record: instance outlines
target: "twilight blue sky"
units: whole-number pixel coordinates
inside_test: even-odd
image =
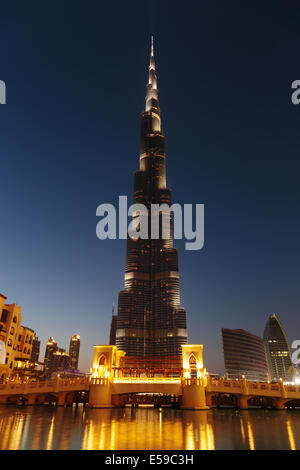
[[[87,372],[91,363],[93,344],[105,344],[108,340],[112,301],[123,286],[126,241],[101,241],[96,238],[96,207],[103,202],[117,203],[119,195],[128,195],[132,200],[134,172],[138,167],[140,113],[143,109],[151,33],[155,35],[155,49],[163,127],[166,137],[168,186],[172,189],[173,203],[205,203],[205,248],[200,251],[185,251],[183,242],[178,242],[182,305],[187,309],[189,342],[203,342],[205,363],[210,372],[223,372],[220,327],[243,328],[261,336],[269,313],[277,312],[291,341],[300,338],[299,211],[299,149],[300,107],[291,103],[291,82],[300,78],[300,9],[298,1],[163,1],[69,1],[11,0],[0,8],[0,78],[7,84],[7,106],[0,106],[0,173],[1,177],[0,292],[22,306],[23,324],[35,329],[42,341],[41,356],[43,360],[46,339],[52,334],[62,347],[67,347],[71,334],[80,333],[82,342],[80,367]]]

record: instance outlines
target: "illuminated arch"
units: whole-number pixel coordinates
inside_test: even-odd
[[[104,366],[106,363],[106,358],[104,354],[103,353],[100,357],[99,362],[99,366]]]
[[[189,357],[189,364],[190,368],[193,367],[197,368],[195,367],[197,367],[197,363],[196,358],[194,354],[195,353],[191,353]]]
[[[194,353],[191,353],[189,357],[189,369],[191,377],[196,377],[197,375],[197,361],[195,356]]]

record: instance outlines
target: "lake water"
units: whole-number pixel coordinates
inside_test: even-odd
[[[257,449],[300,449],[300,411],[255,410],[243,411],[228,409],[214,409],[206,411],[193,411],[166,409],[142,408],[105,409],[63,408],[51,406],[22,407],[13,406],[0,406],[0,450],[15,449],[30,450],[43,449],[55,449],[66,450],[70,449],[99,450],[170,450]]]

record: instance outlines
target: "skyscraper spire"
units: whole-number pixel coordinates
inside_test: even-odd
[[[151,51],[150,56],[149,73],[149,84],[151,79],[150,72],[152,70],[154,70],[154,75],[155,73],[155,66],[154,53],[154,49],[153,36],[151,36]]]
[[[156,69],[154,57],[154,51],[153,36],[151,36],[151,48],[149,68],[149,75],[148,80],[146,97],[145,104],[145,111],[152,113],[152,130],[160,132],[161,130],[160,116],[160,112],[158,96],[157,82]]]

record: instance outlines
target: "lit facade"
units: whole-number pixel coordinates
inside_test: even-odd
[[[16,371],[17,368],[19,370],[31,367],[31,359],[33,340],[35,336],[35,332],[31,329],[21,325],[22,319],[21,312],[21,308],[15,304],[5,304],[7,298],[4,295],[0,294],[0,374],[0,380],[12,376]]]
[[[73,371],[78,370],[79,357],[80,349],[80,335],[76,334],[71,337],[70,342],[69,350],[70,362],[70,369]]]
[[[264,340],[267,353],[267,357],[271,378],[273,380],[277,381],[281,379],[284,381],[291,381],[293,378],[293,371],[291,353],[287,336],[276,314],[275,313],[269,317],[264,332]]]
[[[60,348],[58,350],[53,353],[49,366],[49,371],[48,373],[50,377],[51,377],[53,373],[61,373],[69,369],[70,367],[70,356],[64,349]]]
[[[39,362],[40,348],[40,342],[39,338],[35,335],[34,334],[33,343],[32,341],[32,346],[31,361],[35,363],[37,363]]]
[[[160,231],[158,239],[127,239],[127,252],[125,276],[125,288],[119,294],[117,318],[113,318],[111,326],[110,342],[126,352],[125,362],[131,367],[162,367],[166,368],[181,367],[182,344],[187,344],[186,312],[180,305],[179,277],[177,251],[173,246],[172,225],[172,217],[160,210]],[[156,70],[152,43],[146,98],[145,109],[141,116],[140,165],[139,170],[135,173],[134,184],[134,203],[140,203],[148,208],[148,227],[152,227],[150,217],[152,204],[164,204],[171,205],[171,191],[166,185],[166,170],[165,137],[161,130],[161,119],[158,95]],[[162,228],[167,225],[170,229],[170,236],[166,239],[162,239]]]
[[[268,368],[265,349],[263,340],[259,337],[241,329],[228,329],[222,328],[223,351],[226,377],[230,379],[239,379],[243,377],[250,381],[266,382],[269,377]]]
[[[131,369],[128,376],[128,368],[124,366],[126,359],[126,353],[114,345],[98,345],[94,346],[94,352],[89,391],[89,406],[102,408],[116,406],[123,406],[128,399],[128,394],[148,394],[153,396],[162,394],[182,397],[180,408],[193,409],[207,409],[205,391],[207,384],[206,370],[204,368],[202,355],[203,345],[186,345],[182,345],[181,366],[181,372],[180,376],[169,375],[167,369],[163,375],[160,370],[148,371],[141,369]]]
[[[58,352],[58,346],[56,342],[53,337],[50,337],[48,341],[47,341],[44,359],[44,370],[46,378],[50,377],[53,370],[53,365],[52,367],[53,361],[53,355],[57,350]]]

